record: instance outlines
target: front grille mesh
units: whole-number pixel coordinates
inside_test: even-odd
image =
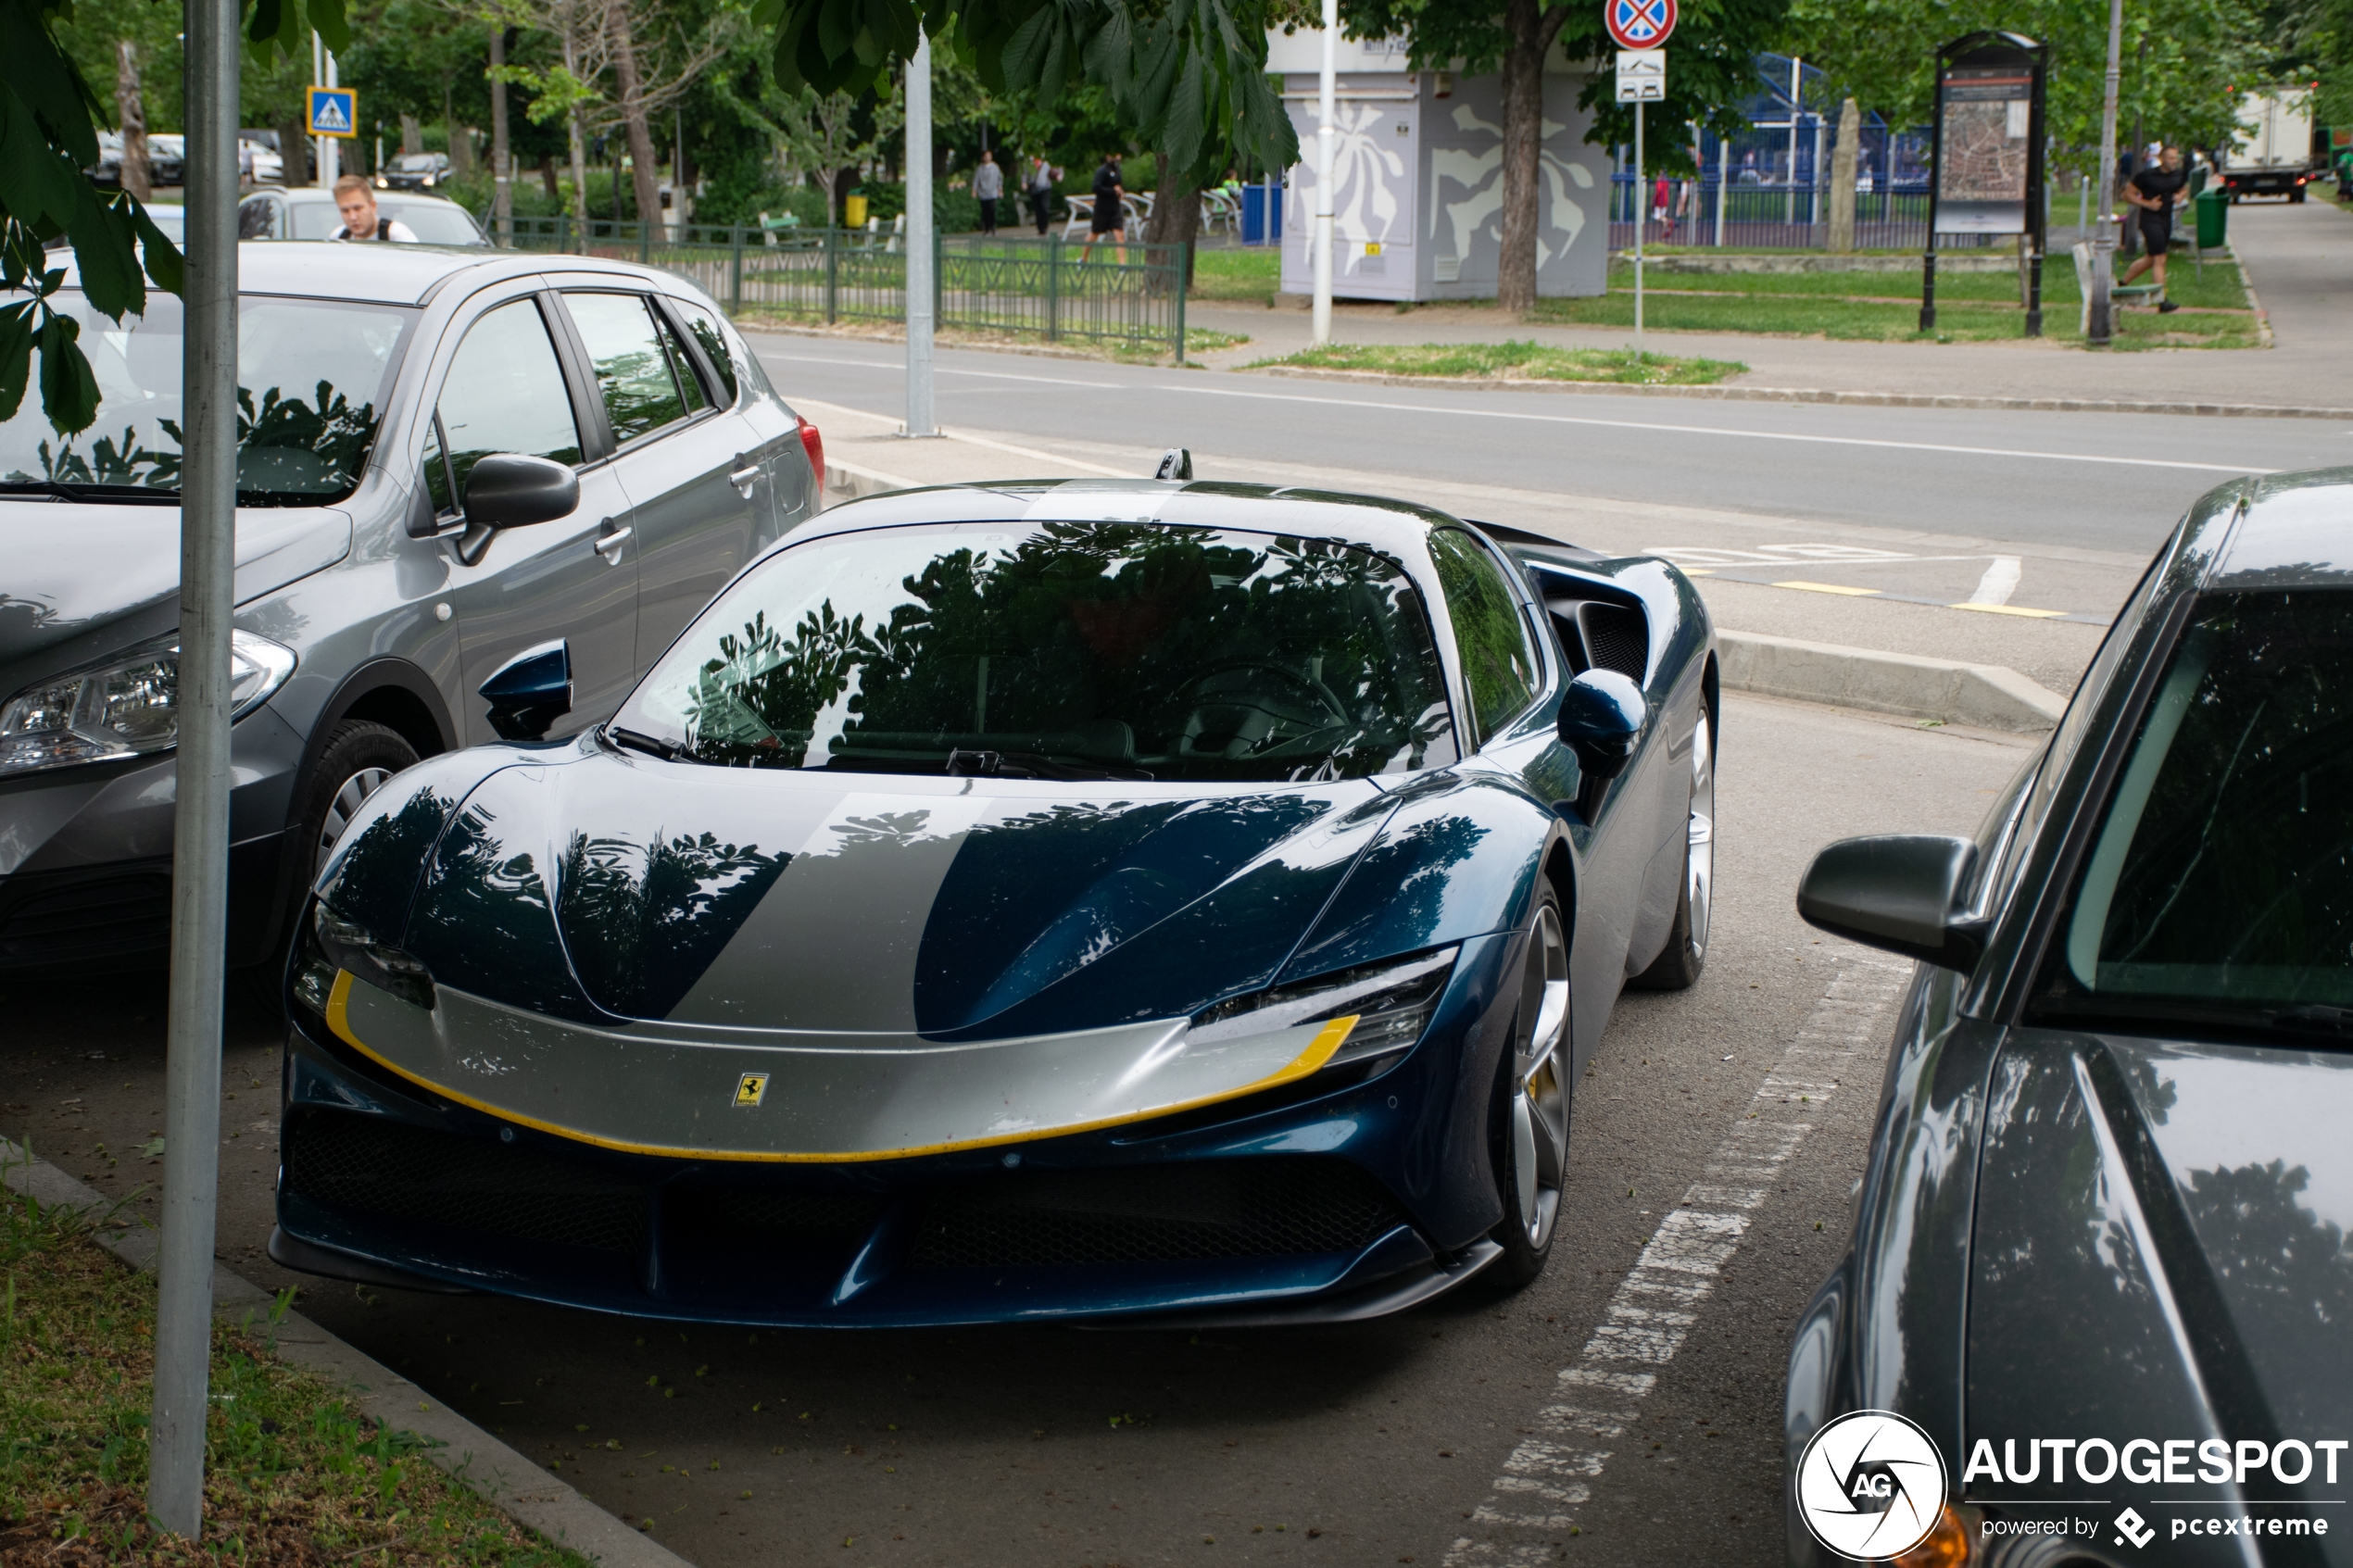
[[[362,1213],[535,1241],[623,1253],[638,1253],[645,1244],[648,1196],[642,1185],[572,1161],[479,1139],[447,1135],[375,1117],[304,1110],[287,1122],[284,1181],[289,1191],[318,1202]]]
[[[1642,611],[1627,606],[1590,602],[1581,608],[1580,620],[1593,666],[1619,672],[1640,684],[1644,677],[1647,660],[1647,626]]]
[[[167,872],[130,874],[51,888],[26,898],[0,918],[0,960],[27,965],[116,957],[164,947],[169,938],[170,883]]]
[[[1182,1261],[1354,1252],[1403,1220],[1392,1201],[1373,1179],[1345,1160],[1286,1158],[1189,1165],[1000,1176],[932,1199],[922,1213],[910,1261],[918,1268],[1002,1267]]]

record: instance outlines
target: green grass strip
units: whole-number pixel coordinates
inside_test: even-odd
[[[1331,345],[1255,363],[1251,368],[1283,366],[1477,380],[1525,380],[1630,384],[1706,385],[1743,372],[1749,368],[1742,362],[1648,354],[1638,358],[1631,350],[1561,348],[1524,340],[1495,344],[1429,344],[1415,345]]]

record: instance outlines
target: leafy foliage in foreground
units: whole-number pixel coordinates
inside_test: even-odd
[[[145,1521],[146,1434],[153,1367],[154,1276],[126,1270],[90,1241],[91,1220],[74,1211],[39,1206],[11,1192],[0,1195],[0,1568],[194,1568],[234,1564],[242,1568],[413,1568],[447,1564],[504,1568],[585,1568],[579,1555],[543,1544],[434,1469],[414,1436],[367,1422],[336,1390],[272,1359],[262,1324],[215,1327],[203,1540],[193,1543],[157,1532]]]

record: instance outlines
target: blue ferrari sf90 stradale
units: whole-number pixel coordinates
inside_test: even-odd
[[[1541,1271],[1556,1234],[1575,1083],[1623,985],[1688,986],[1705,957],[1713,864],[1716,640],[1691,583],[1660,559],[1615,558],[1379,498],[1210,483],[1085,481],[903,491],[836,508],[741,572],[610,717],[549,742],[570,703],[564,646],[527,654],[484,686],[506,744],[434,757],[371,797],[319,880],[293,960],[276,1257],[298,1269],[411,1286],[485,1290],[632,1314],[757,1324],[908,1325],[1050,1319],[1269,1323],[1359,1319],[1402,1309],[1487,1271],[1521,1285]]]

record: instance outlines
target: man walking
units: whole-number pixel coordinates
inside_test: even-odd
[[[975,170],[971,188],[978,206],[980,232],[985,235],[993,235],[997,229],[998,202],[1003,192],[1003,173],[990,150],[983,149],[980,154],[980,161]]]
[[[2181,307],[2167,296],[2167,251],[2170,245],[2173,208],[2185,199],[2189,177],[2179,147],[2168,144],[2162,150],[2155,165],[2136,171],[2121,189],[2127,201],[2139,210],[2139,226],[2145,251],[2129,269],[2120,282],[2129,285],[2145,270],[2153,267],[2161,313],[2170,313]]]
[[[1093,178],[1092,217],[1089,236],[1082,255],[1082,264],[1090,259],[1095,244],[1108,239],[1114,244],[1118,264],[1125,266],[1125,192],[1121,181],[1122,154],[1115,150],[1107,153]]]
[[[1056,190],[1056,173],[1043,154],[1034,157],[1026,190],[1037,231],[1041,237],[1048,233]]]
[[[326,237],[332,241],[376,241],[417,244],[417,234],[397,220],[381,218],[372,189],[366,178],[357,175],[346,175],[337,181],[333,191],[343,223]]]

